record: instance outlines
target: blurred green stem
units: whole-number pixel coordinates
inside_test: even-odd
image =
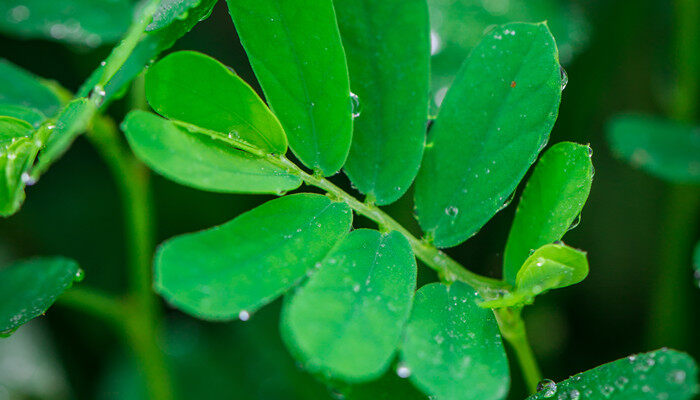
[[[668,188],[659,241],[659,261],[653,287],[648,337],[648,345],[652,347],[669,346],[681,349],[687,349],[690,341],[690,292],[692,283],[689,270],[691,250],[697,222],[700,212],[700,188],[695,187],[672,184]],[[700,18],[700,3],[696,0],[675,0],[675,16],[674,49],[676,70],[676,79],[670,113],[673,119],[690,122],[694,120],[697,107],[697,97],[700,80],[700,33],[697,28],[697,22]]]
[[[502,335],[511,346],[515,353],[522,372],[525,383],[530,393],[536,393],[538,383],[543,379],[535,357],[527,338],[527,334],[524,322],[522,318],[522,308],[509,308],[507,309],[495,309],[494,313],[498,322]]]
[[[125,329],[125,314],[126,310],[123,304],[115,297],[94,289],[85,287],[74,287],[69,290],[60,296],[57,303],[59,305],[72,308],[86,313],[90,315],[104,320],[119,330]]]
[[[152,203],[150,193],[148,171],[132,154],[121,141],[116,127],[110,119],[100,116],[93,119],[93,124],[87,135],[107,164],[114,177],[125,208],[127,245],[128,243],[130,291],[126,306],[125,322],[127,337],[142,367],[150,399],[159,400],[172,400],[174,395],[166,361],[158,343],[161,317],[157,298],[152,289],[151,257],[154,248]]]

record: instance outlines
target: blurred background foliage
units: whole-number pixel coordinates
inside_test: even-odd
[[[589,251],[590,277],[576,286],[542,296],[525,312],[531,341],[546,377],[556,380],[626,355],[663,346],[663,338],[648,339],[652,291],[658,263],[668,185],[614,158],[606,145],[604,124],[615,114],[629,110],[665,115],[670,103],[674,85],[673,6],[664,0],[454,0],[428,0],[431,8],[433,67],[433,101],[438,105],[462,60],[487,28],[506,21],[548,21],[558,41],[562,63],[570,77],[550,143],[567,140],[591,144],[596,172],[591,195],[578,227],[567,234],[566,243]],[[28,188],[26,204],[16,216],[0,221],[0,265],[26,256],[59,254],[77,259],[86,273],[84,284],[120,294],[125,286],[125,246],[121,208],[117,190],[103,162],[84,139],[79,139],[66,156],[48,172],[38,185]],[[339,396],[299,370],[282,345],[277,330],[278,303],[253,315],[250,321],[214,324],[196,321],[173,310],[167,310],[168,330],[162,344],[177,373],[182,398],[239,399],[321,399]],[[0,343],[0,399],[133,399],[146,398],[129,351],[106,325],[87,316],[56,306],[47,314]],[[89,30],[52,32],[50,26],[37,25],[44,35],[27,32],[24,37],[8,36],[6,26],[18,1],[10,0],[0,8],[0,41],[3,57],[43,77],[56,80],[74,91],[107,54],[118,34],[96,39]],[[225,222],[271,197],[221,195],[192,190],[154,175],[152,181],[158,241]],[[172,50],[191,49],[205,52],[230,66],[259,90],[223,2],[218,4],[209,18],[178,42]],[[499,213],[476,237],[448,252],[473,270],[494,276],[499,274],[504,244],[514,211],[514,204]],[[382,395],[376,394],[377,384],[354,389],[351,394],[373,393],[373,398],[415,397],[407,382],[387,375]],[[415,230],[410,194],[387,209],[400,221]],[[699,329],[700,290],[691,290],[692,306],[687,318],[693,333]],[[526,397],[517,366],[511,365],[513,380],[512,400]],[[110,114],[119,122],[130,105],[129,96],[110,107]],[[675,346],[700,359],[700,342],[692,341]],[[688,285],[692,285],[690,248],[677,249],[687,255]],[[119,31],[122,12],[107,20]],[[420,270],[423,283],[436,278],[427,269]],[[55,2],[79,8],[81,0]],[[333,179],[349,188],[344,176]],[[48,33],[54,40],[40,39]],[[370,224],[358,218],[359,225]]]

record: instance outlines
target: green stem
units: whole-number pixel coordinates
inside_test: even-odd
[[[664,216],[661,224],[659,244],[659,260],[651,298],[651,311],[648,336],[648,344],[653,347],[670,346],[686,350],[690,342],[690,300],[691,280],[689,276],[690,255],[696,231],[696,222],[700,214],[700,188],[671,184],[667,193]],[[675,0],[675,20],[674,49],[676,69],[676,81],[670,116],[676,120],[690,122],[694,120],[697,108],[698,92],[700,85],[700,33],[697,29],[697,22],[700,18],[700,3],[696,0]]]
[[[525,325],[521,315],[522,309],[518,308],[511,309],[495,309],[494,313],[497,319],[502,335],[511,346],[515,353],[522,371],[523,377],[527,387],[530,393],[536,393],[538,383],[543,379],[535,357],[528,340]]]
[[[104,320],[112,325],[119,330],[124,330],[125,326],[124,322],[126,315],[126,310],[124,305],[119,299],[97,290],[91,288],[77,287],[69,290],[59,297],[57,304],[75,309],[86,313]]]
[[[106,162],[117,184],[125,209],[130,275],[130,287],[126,318],[127,336],[142,367],[149,392],[149,398],[159,400],[169,400],[174,398],[170,376],[165,358],[158,345],[160,313],[156,296],[152,289],[151,257],[154,246],[152,221],[153,215],[149,187],[149,175],[147,170],[130,152],[123,144],[112,121],[103,117],[98,117],[93,121],[93,125],[87,136]]]

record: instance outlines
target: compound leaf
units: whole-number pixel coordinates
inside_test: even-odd
[[[8,17],[0,19],[0,31],[9,34],[24,38],[41,38],[92,47],[96,47],[103,43],[109,43],[116,42],[126,31],[131,22],[133,10],[132,6],[133,2],[128,0],[5,0],[0,3],[0,15]]]
[[[613,152],[633,165],[655,176],[670,182],[681,183],[700,183],[700,128],[682,123],[649,116],[632,115],[618,117],[612,120],[608,127],[608,138]]]
[[[693,399],[698,392],[698,367],[691,357],[686,354],[674,350],[663,349],[650,352],[634,355],[602,365],[585,372],[576,375],[555,385],[548,386],[539,392],[529,397],[528,400],[533,400],[557,398],[596,400],[656,400],[661,399],[686,400]]]
[[[352,132],[351,101],[347,66],[331,0],[305,0],[292,2],[281,0],[227,0],[228,7],[242,44],[246,51],[254,71],[271,108],[279,119],[287,135],[290,147],[296,156],[308,167],[322,172],[326,176],[334,174],[344,165],[350,147]]]
[[[191,132],[173,122],[144,111],[133,111],[127,117],[122,125],[128,141],[135,154],[155,171],[181,184],[204,190],[219,192],[264,193],[276,193],[294,189],[300,186],[301,182],[300,178],[289,174],[283,169],[261,158],[235,148],[225,143],[223,139],[219,140],[199,132]]]
[[[180,15],[185,19],[174,18],[170,24],[159,29],[146,32],[143,38],[134,49],[121,67],[104,87],[105,94],[100,108],[105,109],[111,102],[123,96],[132,80],[138,76],[146,66],[150,65],[159,54],[170,47],[181,37],[192,29],[196,24],[209,16],[217,0],[200,0],[197,6],[191,8],[185,13]],[[102,77],[104,66],[97,68],[81,87],[77,95],[81,97],[87,97]]]
[[[506,396],[509,385],[509,373],[507,360],[496,321],[491,310],[480,308],[476,303],[478,296],[474,289],[461,282],[456,282],[449,286],[435,283],[424,286],[416,294],[413,311],[406,329],[403,346],[401,351],[404,364],[410,372],[412,381],[427,394],[441,400],[487,400],[502,399]]]
[[[394,202],[407,191],[417,173],[423,153],[428,110],[430,53],[430,39],[427,4],[421,0],[375,1],[335,0],[334,4],[348,64],[352,92],[358,96],[359,106],[355,113],[352,146],[344,169],[349,178],[360,191],[375,199],[377,204],[384,205]]]
[[[4,268],[0,269],[0,292],[4,296],[0,304],[0,336],[8,336],[19,327],[32,319],[45,313],[46,311],[66,289],[70,288],[73,282],[82,280],[83,274],[75,261],[60,257],[40,258],[21,261]]]
[[[561,96],[562,80],[555,41],[545,24],[514,23],[493,28],[476,47],[465,62],[456,81],[449,90],[430,132],[424,159],[416,181],[415,201],[420,225],[438,247],[456,246],[475,233],[504,205],[546,142],[557,115]]]
[[[416,263],[409,243],[401,233],[395,231],[385,235],[373,230],[361,229],[353,232],[339,244],[337,248],[324,259],[319,270],[314,273],[306,284],[291,294],[283,310],[282,325],[283,336],[290,349],[310,372],[320,372],[345,381],[366,381],[381,376],[386,370],[398,345],[402,330],[409,315],[416,283]]]
[[[524,190],[517,208],[504,253],[504,278],[512,284],[522,264],[534,250],[546,244],[560,240],[579,216],[590,191],[593,175],[593,167],[590,155],[590,147],[569,142],[563,142],[555,145],[546,151],[537,164]]]
[[[268,152],[285,153],[287,148],[286,136],[279,122],[252,88],[227,67],[210,57],[200,53],[188,51],[182,51],[168,55],[150,68],[146,76],[146,94],[149,104],[160,114],[168,118],[180,120],[243,140]]]
[[[211,320],[229,320],[239,317],[246,319],[253,311],[272,301],[300,281],[313,266],[322,260],[337,242],[346,235],[350,227],[352,216],[348,204],[333,202],[327,197],[315,194],[294,194],[270,201],[220,226],[196,233],[182,235],[165,242],[158,250],[155,261],[155,289],[170,303],[183,311],[200,318]]]

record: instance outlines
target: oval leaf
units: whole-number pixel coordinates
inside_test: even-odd
[[[686,354],[673,350],[662,349],[656,351],[634,355],[602,365],[588,371],[576,375],[558,384],[529,397],[528,400],[550,399],[554,398],[590,400],[690,400],[698,393],[698,367],[691,357]]]
[[[297,188],[301,183],[300,177],[288,174],[285,170],[257,157],[228,145],[221,141],[197,132],[190,132],[172,122],[143,111],[135,111],[130,113],[121,126],[135,154],[155,171],[181,184],[204,190],[219,192],[266,193],[276,193]]]
[[[515,277],[524,261],[528,258],[532,251],[546,244],[560,240],[579,216],[590,191],[593,175],[590,147],[569,142],[563,142],[550,147],[538,162],[524,190],[517,208],[504,253],[504,278],[511,284],[515,283]]]
[[[397,347],[403,327],[409,315],[416,283],[416,263],[409,243],[401,233],[393,231],[385,236],[374,230],[360,229],[353,232],[322,262],[319,270],[312,275],[308,282],[291,296],[283,311],[282,324],[283,336],[290,349],[309,371],[325,373],[330,376],[348,381],[364,381],[379,377],[387,368]]]
[[[66,289],[70,288],[74,282],[82,279],[82,272],[75,261],[59,257],[52,258],[37,258],[19,262],[5,268],[0,269],[0,293],[4,294],[0,305],[0,336],[8,336],[19,327],[32,319],[45,313],[46,311]]]
[[[307,0],[291,2],[280,0],[226,0],[242,44],[248,55],[252,67],[263,90],[268,103],[279,119],[287,135],[290,147],[296,156],[308,167],[320,171],[326,176],[334,174],[343,166],[349,150],[352,133],[351,102],[347,67],[331,0]]]
[[[199,232],[180,236],[166,242],[160,247],[155,260],[155,288],[167,300],[176,307],[199,318],[214,320],[230,320],[240,316],[244,319],[252,312],[273,300],[300,281],[313,266],[322,260],[336,243],[345,236],[350,227],[352,215],[347,204],[331,202],[330,198],[314,194],[295,194],[270,201],[223,225]]]
[[[682,123],[649,116],[638,116],[631,115],[617,117],[610,122],[608,129],[608,138],[613,152],[633,165],[655,176],[668,181],[678,183],[700,183],[700,128]]]
[[[24,38],[41,38],[59,41],[91,47],[96,47],[103,43],[116,42],[126,31],[131,22],[133,10],[131,0],[63,0],[59,1],[47,0],[3,0],[0,4],[0,15],[8,17],[0,18],[0,31]]]
[[[287,148],[285,133],[275,117],[250,86],[224,65],[212,58],[200,53],[188,51],[180,51],[167,56],[151,67],[146,76],[146,96],[150,105],[160,114],[168,118],[183,121],[245,141],[268,152],[285,153]]]
[[[546,25],[517,23],[493,28],[470,54],[445,99],[430,132],[424,160],[416,181],[415,199],[418,219],[422,228],[438,247],[456,246],[475,233],[504,205],[546,142],[557,115],[561,94],[561,80],[556,45]]]
[[[402,359],[411,374],[412,381],[427,394],[442,400],[489,400],[505,398],[509,385],[509,375],[508,364],[497,324],[492,311],[477,306],[478,295],[472,288],[460,281],[449,286],[435,283],[424,286],[416,294],[414,308],[406,329],[402,352]]]
[[[357,188],[381,205],[392,203],[407,191],[418,171],[423,152],[428,111],[430,52],[430,40],[427,4],[422,0],[368,1],[345,0],[335,0],[334,4],[348,64],[352,92],[358,96],[359,104],[355,114],[352,145],[344,170]]]

